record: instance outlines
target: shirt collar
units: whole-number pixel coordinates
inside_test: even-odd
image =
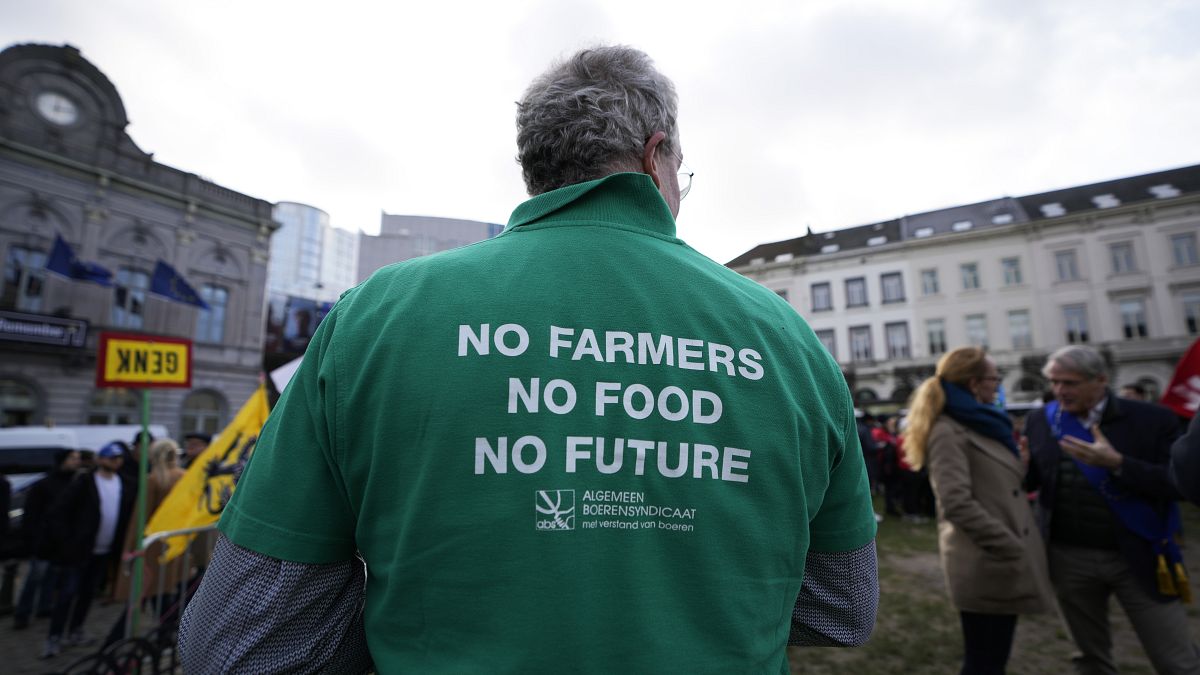
[[[597,180],[571,185],[536,196],[519,205],[513,212],[505,229],[505,234],[517,229],[532,229],[536,227],[563,224],[571,221],[601,223],[642,232],[675,241],[676,231],[674,218],[661,194],[648,175],[636,173],[616,173]]]
[[[1088,416],[1084,423],[1084,427],[1089,430],[1094,426],[1101,422],[1107,403],[1108,397],[1104,395],[1099,402],[1090,409]]]

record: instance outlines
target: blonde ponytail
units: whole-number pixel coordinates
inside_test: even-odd
[[[947,353],[938,362],[934,376],[927,379],[913,392],[908,404],[907,428],[903,444],[906,461],[913,470],[923,467],[926,458],[928,438],[933,425],[944,409],[946,398],[941,379],[965,387],[972,378],[983,376],[986,370],[986,351],[977,347],[963,347]]]

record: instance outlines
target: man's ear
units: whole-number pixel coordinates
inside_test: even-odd
[[[656,187],[662,189],[662,182],[660,176],[660,166],[657,161],[657,149],[660,144],[666,137],[666,133],[662,131],[656,131],[646,143],[643,150],[642,165],[643,172],[651,177]]]

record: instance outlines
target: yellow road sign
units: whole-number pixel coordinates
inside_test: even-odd
[[[105,332],[99,336],[96,382],[97,387],[170,387],[191,388],[191,364],[192,342],[188,339]]]

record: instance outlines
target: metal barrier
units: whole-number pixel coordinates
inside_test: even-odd
[[[132,581],[135,566],[140,562],[145,565],[140,598],[134,597],[136,591],[135,584],[129,582],[129,594],[127,599],[125,637],[136,637],[157,632],[174,631],[188,599],[197,586],[210,559],[216,540],[216,523],[208,525],[154,533],[145,538],[141,549],[123,555],[120,573],[125,580]],[[165,542],[169,539],[195,535],[182,554],[164,563],[159,560]],[[142,632],[142,616],[154,618],[152,628]]]

